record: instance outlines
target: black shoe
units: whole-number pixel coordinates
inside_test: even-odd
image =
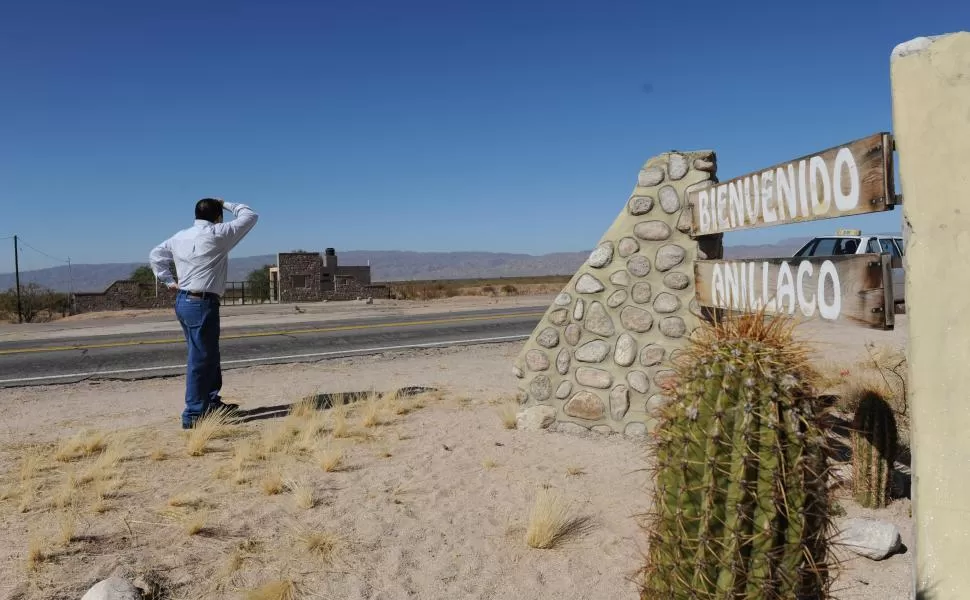
[[[239,409],[239,405],[231,403],[224,403],[220,401],[214,403],[210,402],[206,411],[206,414],[217,411],[221,411],[229,414],[237,412]]]

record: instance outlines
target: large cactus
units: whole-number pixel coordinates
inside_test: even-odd
[[[882,508],[888,505],[891,495],[893,467],[898,447],[898,433],[892,408],[876,391],[868,390],[863,393],[854,417],[852,429],[853,477],[853,489],[856,500],[862,505],[868,508]]]
[[[830,579],[830,502],[826,484],[830,450],[825,436],[830,420],[816,401],[811,385],[813,376],[803,348],[794,343],[788,322],[753,314],[699,329],[688,351],[677,360],[677,383],[671,392],[673,401],[664,409],[652,445],[655,452],[655,508],[646,523],[650,543],[642,589],[642,600],[818,600],[828,598]]]

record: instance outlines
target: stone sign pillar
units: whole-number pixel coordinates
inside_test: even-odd
[[[670,374],[670,355],[686,345],[688,336],[704,316],[694,300],[694,260],[722,258],[721,234],[691,239],[691,210],[686,201],[688,192],[714,184],[716,157],[713,151],[675,152],[655,156],[643,166],[630,199],[579,270],[553,302],[517,358],[513,370],[520,383],[519,401],[526,406],[539,404],[554,407],[559,430],[579,427],[599,432],[643,436],[653,426],[652,410],[665,401],[664,389]]]
[[[970,285],[970,271],[966,267],[970,245],[970,208],[966,206],[970,177],[970,33],[964,32],[930,38],[919,38],[897,46],[891,57],[893,123],[903,196],[903,210],[908,232],[904,264],[908,326],[909,402],[912,418],[913,515],[915,523],[916,598],[955,600],[970,597],[970,573],[966,560],[970,539],[970,480],[966,475],[970,459],[970,314],[966,308]]]

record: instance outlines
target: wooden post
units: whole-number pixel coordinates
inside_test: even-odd
[[[965,471],[970,462],[970,405],[967,398],[970,382],[970,314],[966,309],[970,287],[970,269],[965,268],[970,246],[970,210],[965,203],[970,183],[970,45],[970,33],[962,32],[933,38],[920,38],[898,45],[891,57],[893,124],[903,194],[906,238],[905,267],[908,327],[909,399],[912,417],[913,505],[916,533],[914,595],[918,599],[955,600],[967,598],[970,591],[970,570],[966,565],[966,552],[970,538],[970,482]]]

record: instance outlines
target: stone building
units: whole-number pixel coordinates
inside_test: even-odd
[[[72,312],[79,313],[131,309],[161,308],[174,306],[176,293],[165,286],[160,284],[156,285],[142,283],[132,280],[120,280],[113,282],[104,292],[77,292],[72,295]]]
[[[320,301],[325,300],[349,300],[359,298],[389,298],[390,290],[385,286],[371,284],[371,266],[340,266],[334,248],[327,248],[324,253],[298,252],[278,253],[276,267],[270,269],[271,300],[283,303]]]

